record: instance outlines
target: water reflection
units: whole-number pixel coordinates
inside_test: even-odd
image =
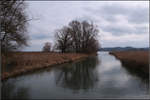
[[[9,79],[2,84],[2,98],[11,99],[22,99],[20,98],[27,99],[58,99],[65,98],[67,99],[72,98],[76,99],[83,98],[92,98],[90,99],[99,98],[140,98],[149,98],[149,86],[148,88],[149,81],[143,81],[143,78],[136,75],[130,69],[126,69],[126,68],[122,66],[121,62],[114,57],[105,52],[101,52],[97,57],[93,57],[77,62],[53,67],[49,69],[45,69],[41,70],[25,75],[14,78]]]
[[[140,78],[144,81],[148,81],[149,79],[149,73],[144,73],[146,72],[141,71],[141,69],[135,68],[137,69],[133,68],[135,67],[129,66],[125,63],[121,61],[122,66],[130,73],[128,74],[132,74],[132,75]]]
[[[2,90],[1,88],[2,92],[2,99],[28,99],[29,95],[29,91],[27,90],[30,90],[26,87],[21,87],[17,86],[15,81],[10,81],[12,82],[8,82],[2,85]]]
[[[64,67],[60,69],[58,69],[55,71],[55,75],[56,85],[66,88],[72,89],[75,90],[85,89],[84,90],[92,89],[95,85],[98,80],[99,82],[98,77],[97,70],[95,70],[96,67],[98,63],[100,63],[97,57],[93,57],[89,58],[81,62],[74,63],[70,65]]]
[[[122,67],[126,69],[128,74],[129,74],[140,79],[141,81],[140,80],[141,84],[140,86],[144,86],[140,88],[144,88],[143,87],[147,90],[147,93],[149,93],[149,75],[146,74],[148,73],[145,73],[139,69],[134,70],[136,69],[135,68],[129,67],[125,64],[122,62],[121,61]]]

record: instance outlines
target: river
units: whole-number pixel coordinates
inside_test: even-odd
[[[128,70],[122,65],[120,61],[113,56],[111,54],[110,56],[108,52],[98,52],[98,55],[95,57],[91,57],[81,61],[61,65],[46,69],[41,70],[17,77],[8,79],[8,80],[3,82],[2,85],[2,98],[6,98],[15,99],[19,98],[28,99],[56,99],[65,98],[63,99],[72,98],[76,99],[89,98],[95,99],[102,98],[149,98],[149,81],[146,79],[144,79],[128,69]]]

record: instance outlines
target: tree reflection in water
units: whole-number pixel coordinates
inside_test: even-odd
[[[140,70],[142,69],[136,69],[131,67],[133,66],[127,66],[127,64],[123,62],[121,62],[121,63],[124,69],[125,68],[127,70],[128,74],[129,74],[138,78],[141,80],[141,85],[139,86],[142,86],[142,89],[144,85],[145,89],[147,89],[148,94],[150,92],[149,89],[149,75],[146,73],[142,71]],[[141,67],[142,67],[142,66],[141,65]]]
[[[20,87],[16,86],[16,85],[15,81],[10,81],[12,82],[8,82],[2,85],[2,99],[28,99],[29,95],[29,91],[27,90],[30,90],[26,87]]]
[[[99,62],[98,58],[96,57],[90,57],[83,61],[78,62],[67,65],[57,70],[56,70],[55,74],[57,75],[55,75],[56,81],[56,85],[66,88],[72,89],[75,90],[83,89],[85,90],[92,89],[98,80],[98,74],[97,76],[96,66]]]

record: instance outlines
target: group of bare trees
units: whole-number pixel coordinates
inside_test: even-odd
[[[63,28],[56,31],[56,35],[55,36],[57,41],[56,45],[57,49],[64,53],[67,52],[85,53],[91,53],[96,52],[99,48],[99,43],[97,39],[98,35],[98,30],[96,26],[95,24],[94,26],[94,24],[87,21],[80,21],[75,20],[71,21],[68,25],[69,26],[64,26]]]
[[[1,48],[2,52],[12,51],[17,49],[23,46],[25,46],[27,45],[27,41],[28,37],[26,34],[26,28],[28,19],[27,18],[26,14],[24,10],[25,9],[25,5],[24,0],[13,0],[9,1],[5,0],[1,0],[0,3],[0,10],[1,8],[0,15],[0,21],[1,25],[0,34],[1,44]]]

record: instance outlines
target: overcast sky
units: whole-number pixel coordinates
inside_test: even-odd
[[[27,47],[23,50],[30,51],[41,51],[42,47],[43,46],[45,42],[50,42],[54,43],[54,34],[55,30],[60,28],[69,23],[70,21],[75,19],[80,20],[90,20],[94,22],[98,27],[100,32],[99,33],[99,43],[100,41],[102,47],[114,47],[118,46],[123,47],[127,46],[140,47],[148,47],[149,45],[149,2],[147,1],[92,1],[69,1],[71,2],[63,1],[28,1],[27,4],[27,14],[28,14],[30,18],[34,18],[39,20],[31,20],[28,26],[28,34],[30,37],[29,43],[29,47]]]

